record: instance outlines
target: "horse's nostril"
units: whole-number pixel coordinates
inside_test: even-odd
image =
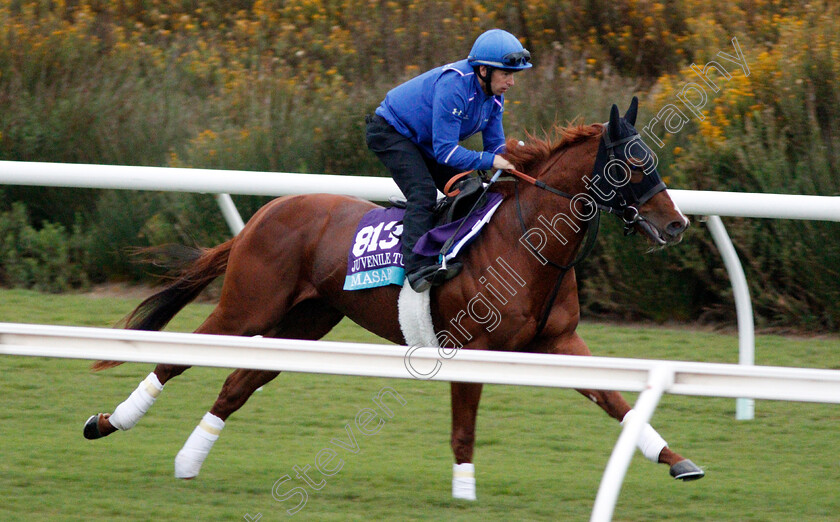
[[[666,230],[669,234],[673,235],[677,235],[683,232],[687,227],[687,223],[680,221],[674,221],[667,225]]]

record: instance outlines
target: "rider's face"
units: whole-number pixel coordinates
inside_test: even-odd
[[[501,95],[506,93],[515,83],[514,76],[514,72],[507,71],[499,69],[494,69],[490,78],[491,84],[491,90],[494,95]],[[484,71],[485,75],[486,71]]]

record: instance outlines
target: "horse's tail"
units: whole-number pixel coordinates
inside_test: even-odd
[[[146,299],[117,324],[127,329],[157,331],[163,329],[176,314],[192,301],[215,279],[225,273],[234,238],[213,248],[198,248],[174,245],[137,249],[133,253],[145,256],[145,260],[172,270],[172,282],[163,289]],[[123,364],[118,361],[97,361],[91,367],[94,372],[107,369]]]

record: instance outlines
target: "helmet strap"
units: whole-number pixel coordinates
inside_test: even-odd
[[[489,96],[493,95],[492,91],[491,82],[492,74],[495,67],[489,66],[484,66],[486,69],[486,74],[484,75],[481,74],[481,66],[475,66],[474,71],[476,75],[484,84],[483,88],[485,93]]]

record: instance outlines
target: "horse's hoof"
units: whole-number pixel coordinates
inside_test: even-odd
[[[676,479],[687,481],[697,480],[702,478],[705,476],[705,472],[697,466],[691,460],[686,459],[674,464],[670,469],[670,475]]]
[[[91,416],[86,422],[84,426],[83,432],[85,439],[93,440],[104,437],[111,433],[102,433],[99,428],[99,421],[103,414],[99,413]]]

